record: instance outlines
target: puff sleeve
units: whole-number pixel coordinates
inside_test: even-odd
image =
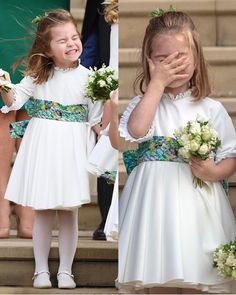
[[[28,76],[26,77],[24,77],[19,84],[15,84],[13,88],[14,94],[14,100],[11,106],[6,106],[6,105],[1,108],[1,112],[4,113],[8,113],[9,111],[18,110],[26,103],[29,98],[33,96],[33,94],[35,87],[35,83],[34,83],[32,78]]]
[[[221,147],[217,150],[216,157],[216,161],[217,163],[224,159],[231,157],[236,157],[236,133],[231,119],[227,112],[221,103],[217,103],[217,109],[215,110],[213,120],[213,124],[215,128],[218,133],[221,140]]]
[[[121,118],[119,128],[120,136],[124,138],[125,138],[125,140],[133,142],[142,142],[148,140],[153,137],[154,131],[154,122],[151,127],[145,136],[140,138],[135,138],[129,133],[128,128],[128,122],[131,114],[134,109],[138,104],[140,102],[141,98],[140,96],[137,96],[133,98],[128,105]]]

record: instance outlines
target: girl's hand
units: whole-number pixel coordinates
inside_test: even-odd
[[[0,80],[7,81],[11,82],[9,73],[1,69],[0,70]]]
[[[97,135],[99,139],[100,136],[101,128],[101,125],[99,124],[97,124],[93,126],[92,129]]]
[[[118,87],[116,90],[112,91],[110,95],[110,99],[111,111],[114,110],[116,111],[118,107],[118,101],[119,103],[118,98],[119,94],[118,89]]]
[[[188,76],[188,74],[184,74],[184,70],[190,65],[188,57],[182,57],[178,58],[177,56],[180,53],[176,52],[166,57],[163,61],[156,63],[154,63],[151,58],[147,58],[149,66],[150,78],[151,76],[151,82],[157,83],[157,84],[162,86],[164,89],[171,83],[176,80],[182,79],[186,79]]]
[[[110,93],[110,99],[105,102],[103,110],[102,125],[102,130],[106,128],[107,126],[111,121],[113,117],[113,116],[117,115],[118,117],[118,88]]]
[[[194,176],[203,180],[204,181],[209,181],[213,182],[218,181],[217,175],[218,170],[218,166],[215,163],[213,159],[205,160],[201,160],[193,157],[190,162],[191,170]]]
[[[0,70],[0,93],[5,89],[3,88],[8,89],[10,90],[11,86],[11,82],[9,73],[1,69]]]

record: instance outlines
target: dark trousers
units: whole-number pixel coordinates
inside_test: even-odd
[[[102,219],[101,224],[100,222],[99,228],[104,229],[109,209],[111,204],[113,191],[114,185],[112,184],[108,184],[106,180],[102,177],[99,177],[97,183],[98,201],[98,203]]]

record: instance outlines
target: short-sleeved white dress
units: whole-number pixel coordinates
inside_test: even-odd
[[[84,66],[80,65],[76,68],[63,70],[56,67],[53,75],[46,83],[38,85],[33,83],[33,79],[29,77],[25,77],[19,84],[15,85],[15,101],[11,107],[3,107],[2,111],[6,112],[19,109],[30,97],[50,101],[57,102],[64,105],[84,104],[88,106],[88,122],[67,122],[32,117],[28,125],[15,161],[6,191],[5,198],[18,204],[25,206],[29,206],[37,210],[46,209],[70,209],[90,202],[90,197],[89,174],[86,167],[88,154],[92,149],[95,143],[95,137],[91,128],[100,122],[102,114],[102,104],[98,103],[93,104],[84,94],[89,72]]]
[[[206,186],[194,188],[193,177],[189,165],[185,163],[162,161],[149,161],[141,163],[135,167],[128,178],[120,200],[119,219],[119,265],[118,284],[121,288],[130,289],[150,288],[160,286],[173,287],[194,288],[204,291],[216,293],[230,292],[230,283],[218,275],[216,270],[213,266],[213,251],[219,246],[228,242],[236,237],[236,230],[235,219],[227,196],[220,182],[210,183]],[[175,97],[169,94],[164,94],[161,101],[151,128],[145,137],[136,140],[140,142],[150,139],[153,135],[173,137],[174,130],[185,125],[190,120],[200,119],[211,120],[222,141],[222,146],[218,151],[216,157],[217,162],[223,159],[236,156],[236,134],[231,120],[221,103],[208,98],[198,101],[194,101],[190,90]],[[134,141],[127,128],[127,122],[132,111],[142,98],[136,96],[130,103],[122,117],[119,129],[121,136],[130,141]]]

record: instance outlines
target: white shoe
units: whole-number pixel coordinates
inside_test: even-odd
[[[47,271],[42,271],[34,273],[34,275],[32,279],[33,279],[33,287],[36,288],[51,288],[52,286],[50,279],[50,273]]]
[[[71,289],[76,288],[76,284],[74,280],[74,276],[68,272],[66,271],[62,271],[57,274],[58,284],[58,288],[63,289]]]

